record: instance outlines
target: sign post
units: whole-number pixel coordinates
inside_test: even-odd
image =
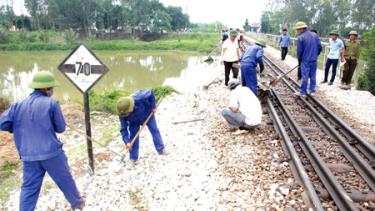
[[[109,70],[106,65],[103,64],[95,54],[84,45],[80,44],[68,55],[58,67],[58,68],[73,84],[83,95],[84,106],[85,120],[86,133],[87,137],[87,149],[89,161],[89,166],[92,174],[94,171],[94,165],[93,150],[91,138],[90,107],[89,109],[89,91]]]

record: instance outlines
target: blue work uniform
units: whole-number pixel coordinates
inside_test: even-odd
[[[134,102],[134,111],[127,116],[118,116],[121,124],[121,131],[123,142],[126,144],[130,143],[135,136],[139,130],[141,125],[145,122],[149,115],[151,114],[152,110],[156,108],[156,104],[154,92],[150,90],[139,90],[132,95]],[[162,138],[156,122],[155,116],[153,115],[147,124],[147,126],[152,136],[154,145],[156,149],[159,154],[163,152],[164,146]],[[137,137],[130,151],[130,160],[138,160],[139,154],[139,137]]]
[[[302,85],[301,83],[300,91],[301,95],[307,95],[307,87],[309,77],[310,79],[310,93],[314,93],[316,90],[316,82],[317,60],[319,55],[322,49],[322,46],[318,35],[306,29],[304,32],[299,35],[297,43],[297,56],[299,61],[301,61]]]
[[[34,91],[31,95],[22,101],[15,103],[0,116],[0,130],[7,131],[13,133],[16,147],[23,164],[23,181],[21,189],[20,204],[20,211],[34,210],[37,202],[45,173],[47,172],[61,190],[73,208],[77,208],[82,204],[83,200],[80,195],[70,172],[66,156],[62,148],[63,144],[57,139],[56,133],[61,133],[65,131],[66,124],[59,104],[56,100],[47,97],[45,93],[40,91]]]
[[[240,60],[241,67],[242,83],[243,86],[247,86],[256,96],[257,94],[257,83],[256,68],[257,64],[259,64],[261,68],[262,71],[263,69],[263,56],[264,52],[263,48],[257,45],[253,45],[249,47],[248,47],[243,54]]]

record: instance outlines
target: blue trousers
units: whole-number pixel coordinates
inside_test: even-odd
[[[155,116],[152,116],[147,124],[147,126],[152,136],[154,145],[158,153],[162,152],[164,148],[164,144],[159,130],[156,121]],[[138,160],[139,154],[139,136],[135,141],[130,151],[130,159],[133,160]],[[133,138],[140,128],[141,125],[137,125],[133,124],[129,126],[131,140]]]
[[[324,81],[327,82],[329,73],[329,70],[332,64],[332,73],[331,77],[330,82],[334,82],[336,74],[336,73],[338,62],[340,60],[336,59],[330,59],[328,58],[325,65],[325,72]]]
[[[57,156],[47,160],[39,161],[23,162],[23,181],[21,189],[20,202],[20,211],[32,211],[35,209],[44,177],[45,173],[47,172],[63,193],[65,197],[68,201],[73,209],[77,208],[82,204],[83,200],[80,195],[75,183],[69,170],[66,154],[62,153]]]
[[[256,71],[256,67],[244,64],[241,63],[241,68],[242,82],[242,86],[246,86],[247,87],[256,95],[257,95],[257,82]]]
[[[300,90],[300,92],[302,95],[306,95],[307,93],[308,78],[309,80],[310,78],[310,93],[314,93],[316,90],[316,77],[317,67],[317,63],[316,61],[308,62],[302,61],[301,64],[302,82]]]

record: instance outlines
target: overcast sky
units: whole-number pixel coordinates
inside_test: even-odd
[[[250,23],[255,22],[260,22],[260,17],[262,12],[265,8],[265,4],[267,0],[159,0],[166,6],[172,5],[175,6],[179,6],[183,8],[185,13],[187,9],[187,12],[190,16],[190,21],[194,23],[209,23],[219,21],[223,23],[229,27],[236,28],[242,28],[247,17]],[[14,0],[15,10],[16,14],[25,13],[24,11],[26,10],[23,6],[24,0]],[[0,1],[8,1],[6,0],[0,0]]]
[[[265,4],[267,0],[200,0],[160,0],[164,5],[168,6],[170,5],[179,6],[183,8],[184,12],[188,11],[187,12],[190,16],[190,21],[194,23],[200,22],[209,23],[216,21],[219,21],[230,27],[236,28],[244,25],[246,18],[248,18],[250,23],[255,22],[260,22],[260,17],[262,12],[265,8]]]

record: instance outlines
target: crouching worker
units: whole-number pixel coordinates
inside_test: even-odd
[[[252,130],[261,124],[262,116],[261,104],[258,99],[252,91],[247,87],[241,86],[239,80],[233,78],[228,84],[229,89],[231,90],[229,102],[229,108],[224,109],[222,112],[223,117],[225,118],[228,123],[231,130],[237,130],[235,129],[246,130]]]
[[[35,74],[32,81],[28,86],[34,89],[30,96],[19,102],[12,104],[10,108],[3,113],[0,118],[0,130],[7,131],[13,133],[16,147],[23,164],[23,180],[21,190],[19,211],[31,211],[35,209],[45,173],[47,172],[63,193],[73,209],[83,209],[85,203],[78,190],[70,172],[67,159],[62,147],[63,145],[55,134],[64,132],[66,126],[62,112],[59,103],[51,97],[53,93],[53,87],[59,86],[52,73],[46,71],[42,71]]]
[[[133,145],[131,147],[131,142],[141,127],[145,122],[150,114],[156,112],[156,102],[154,92],[150,90],[139,90],[131,96],[120,98],[117,104],[117,108],[121,125],[121,132],[123,141],[128,149],[130,153],[130,160],[137,161],[139,156],[139,138],[137,137]],[[153,115],[146,124],[152,136],[154,145],[157,152],[161,155],[166,155],[167,153],[165,149],[161,135],[157,125],[155,116]]]

